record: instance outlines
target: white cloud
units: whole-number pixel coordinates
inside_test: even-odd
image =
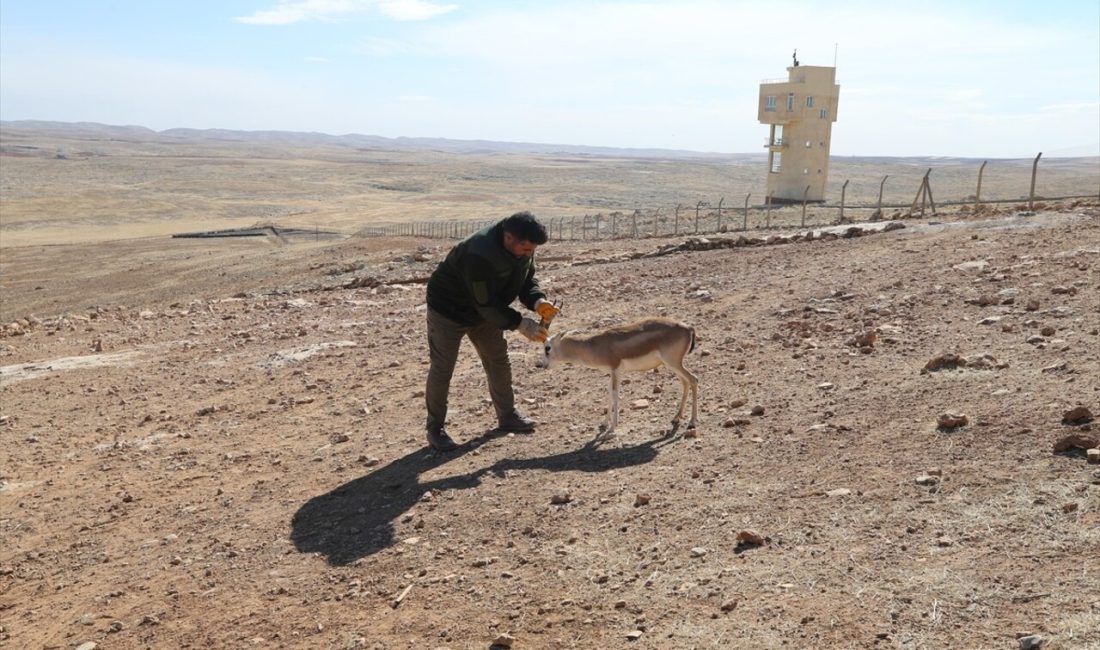
[[[273,8],[258,10],[251,15],[235,18],[237,22],[258,25],[287,25],[310,20],[333,20],[343,15],[363,12],[376,7],[381,14],[396,21],[416,21],[429,19],[456,10],[458,5],[437,3],[429,0],[280,0]]]
[[[424,0],[389,0],[380,2],[378,6],[381,13],[395,20],[402,21],[414,21],[425,20],[456,10],[458,5],[450,4],[440,4]]]

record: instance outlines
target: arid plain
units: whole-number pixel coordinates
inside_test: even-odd
[[[1033,210],[1027,210],[1033,160],[988,161],[981,191],[983,210],[971,208],[980,160],[838,158],[830,163],[830,204],[845,180],[848,205],[874,206],[884,175],[885,220],[833,228],[799,228],[797,207],[775,213],[775,229],[592,241],[552,241],[539,252],[542,283],[566,308],[554,327],[592,329],[655,313],[695,325],[700,343],[685,364],[701,377],[699,437],[669,432],[680,386],[668,371],[634,374],[624,386],[618,437],[593,441],[607,402],[608,376],[583,368],[535,369],[538,347],[509,336],[519,401],[541,424],[532,436],[495,434],[482,371],[472,349],[464,347],[452,390],[450,429],[463,447],[441,455],[423,445],[423,391],[426,368],[423,283],[451,240],[360,235],[384,223],[497,219],[522,208],[550,218],[740,202],[764,195],[764,156],[692,156],[628,152],[415,149],[287,138],[4,125],[0,143],[0,645],[16,648],[601,648],[1018,648],[1040,636],[1045,648],[1100,648],[1100,467],[1087,457],[1100,439],[1100,253],[1100,159],[1040,160]],[[261,224],[305,230],[294,235],[182,240],[172,234]],[[928,168],[940,210],[920,217],[905,215]]]

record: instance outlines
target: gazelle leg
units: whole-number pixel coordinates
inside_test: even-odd
[[[673,421],[673,425],[674,429],[678,426],[682,418],[689,388],[692,394],[692,414],[687,427],[689,429],[694,429],[696,425],[697,413],[697,387],[698,381],[696,377],[682,365],[682,359],[668,358],[661,356],[667,366],[680,378],[682,386],[682,394],[677,413]]]
[[[611,383],[610,406],[607,419],[608,425],[605,430],[604,434],[612,434],[617,426],[618,414],[620,378],[618,368],[611,370]]]

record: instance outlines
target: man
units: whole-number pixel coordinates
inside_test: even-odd
[[[427,285],[427,326],[430,360],[425,396],[427,409],[426,436],[429,445],[438,451],[451,451],[458,446],[445,429],[449,388],[462,338],[468,337],[476,349],[485,371],[500,431],[531,432],[537,423],[516,411],[509,358],[503,330],[517,330],[532,342],[545,342],[548,332],[539,322],[509,307],[515,299],[549,321],[558,311],[546,298],[535,278],[534,252],[549,239],[545,227],[527,211],[517,213],[468,237],[453,248],[432,274]]]

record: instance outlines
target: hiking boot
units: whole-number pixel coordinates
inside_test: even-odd
[[[535,421],[522,415],[518,411],[514,411],[499,421],[498,430],[506,432],[521,433],[525,433],[533,431],[536,425]]]
[[[426,433],[426,438],[429,446],[438,451],[452,451],[458,448],[459,445],[449,436],[445,429],[440,429],[435,431],[429,429]]]

